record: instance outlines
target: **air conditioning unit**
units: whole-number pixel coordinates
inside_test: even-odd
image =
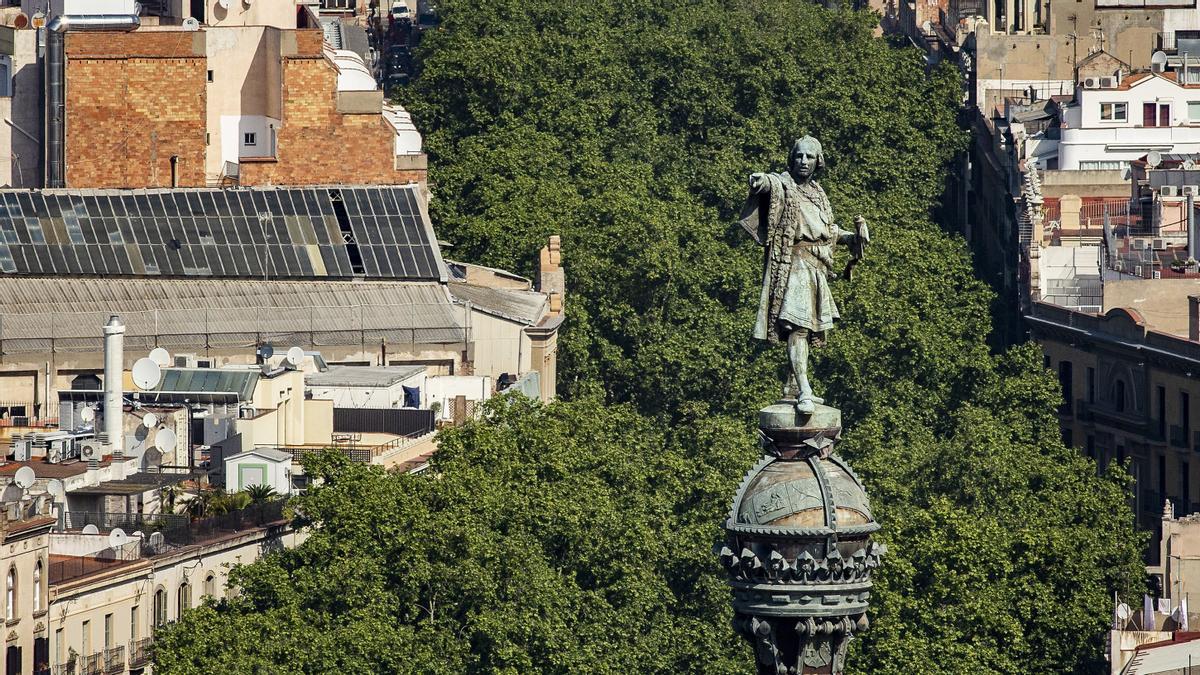
[[[1161,271],[1156,269],[1152,271],[1152,278],[1155,279],[1161,279]]]
[[[1177,186],[1169,185],[1164,185],[1159,188],[1159,192],[1161,196],[1166,197],[1175,197],[1179,196],[1179,189]]]
[[[14,461],[29,461],[31,458],[31,452],[30,443],[24,439],[19,440],[15,439],[13,441],[13,451]]]
[[[1099,88],[1099,84],[1097,78],[1093,78],[1089,77],[1084,79],[1083,83],[1084,89],[1095,89]]]
[[[174,367],[181,368],[195,368],[197,359],[195,354],[177,354],[173,356]]]
[[[1112,268],[1116,271],[1121,272],[1124,268],[1124,262],[1119,259],[1112,262]]]
[[[1115,78],[1111,77],[1100,77],[1099,80],[1099,88],[1115,88],[1116,86]]]
[[[1136,250],[1142,250],[1146,248],[1147,243],[1145,239],[1135,239],[1137,238],[1131,240],[1131,249]]]
[[[1152,240],[1152,246],[1153,250],[1161,251],[1166,249],[1166,244],[1164,239],[1160,238],[1156,238]]]
[[[1189,196],[1189,195],[1194,197],[1200,195],[1200,186],[1194,185],[1186,185],[1181,187],[1181,194],[1184,196]]]

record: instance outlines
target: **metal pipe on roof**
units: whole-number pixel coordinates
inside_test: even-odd
[[[123,371],[123,339],[126,328],[117,315],[112,315],[104,328],[104,430],[114,458],[123,457],[123,385],[122,381]]]
[[[69,31],[114,31],[129,32],[140,27],[140,18],[136,15],[58,15],[46,26],[45,82],[45,129],[44,162],[46,187],[61,188],[65,187],[65,33]]]

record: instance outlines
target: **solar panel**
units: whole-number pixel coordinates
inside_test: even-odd
[[[439,278],[438,254],[418,205],[415,186],[356,186],[337,188],[268,188],[96,191],[0,191],[0,246],[0,273],[31,275],[113,275],[248,278],[365,278],[431,280]]]

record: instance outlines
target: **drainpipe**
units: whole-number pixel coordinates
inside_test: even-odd
[[[1197,224],[1195,214],[1195,199],[1193,194],[1187,195],[1185,207],[1187,211],[1186,215],[1188,258],[1196,260],[1200,260],[1200,251],[1196,251],[1199,238],[1197,236]]]
[[[65,32],[70,31],[117,31],[128,32],[140,27],[140,18],[135,15],[61,15],[54,18],[46,28],[46,55],[44,60],[45,102],[45,144],[44,148],[45,186],[51,188],[65,188]]]
[[[171,186],[173,189],[178,187],[178,169],[179,155],[173,155],[170,157],[171,173]]]

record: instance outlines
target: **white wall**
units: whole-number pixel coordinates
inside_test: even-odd
[[[1134,83],[1127,89],[1078,89],[1076,93],[1077,104],[1069,108],[1064,116],[1066,124],[1059,147],[1060,169],[1079,169],[1082,161],[1134,161],[1152,150],[1174,153],[1200,153],[1200,119],[1189,120],[1189,101],[1200,102],[1200,90],[1186,89],[1165,78],[1151,76]],[[1143,127],[1143,103],[1152,103],[1170,105],[1170,127]],[[1125,103],[1126,115],[1124,120],[1101,120],[1101,104]]]
[[[290,461],[277,462],[257,455],[248,455],[244,453],[226,459],[225,472],[225,489],[229,492],[235,492],[243,490],[251,485],[260,484],[266,484],[274,488],[278,494],[283,495],[292,494],[291,483]],[[239,466],[244,465],[263,465],[266,476],[265,481],[258,481],[240,475]]]
[[[308,390],[316,400],[332,400],[335,408],[368,408],[377,409],[402,408],[404,403],[404,386],[417,387],[421,390],[422,407],[427,399],[426,385],[427,375],[423,372],[388,387],[330,387],[310,386]]]
[[[465,396],[468,401],[486,401],[492,396],[492,378],[485,376],[433,376],[426,379],[428,392],[426,395],[427,405],[431,405],[436,402],[441,404],[439,417],[443,419],[452,419],[450,402],[457,396]]]

